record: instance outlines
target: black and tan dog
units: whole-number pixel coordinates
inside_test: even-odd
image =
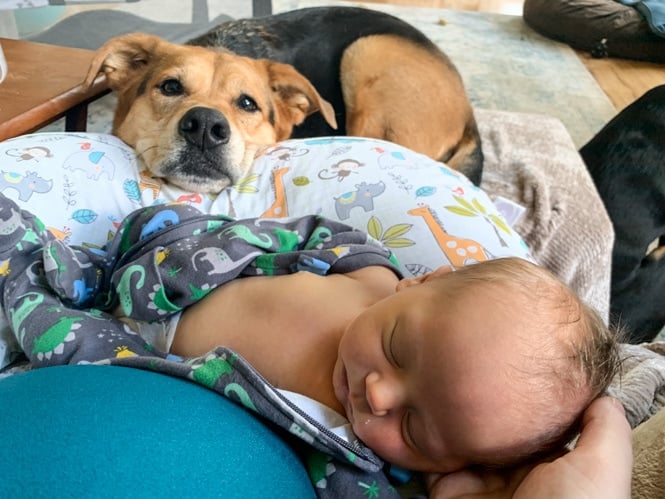
[[[476,121],[459,73],[446,55],[418,30],[393,16],[367,9],[351,7],[322,7],[297,10],[278,15],[228,22],[185,45],[175,45],[150,35],[133,34],[114,38],[98,50],[87,79],[91,82],[101,70],[119,99],[113,132],[135,149],[153,174],[192,191],[216,192],[239,179],[248,168],[258,147],[291,137],[308,137],[345,134],[390,140],[446,163],[479,184],[482,171],[482,154]]]
[[[651,340],[665,324],[665,84],[649,91],[623,110],[587,143],[580,151],[607,209],[615,231],[615,241],[613,249],[611,288],[611,314],[627,326],[631,342],[637,343]]]

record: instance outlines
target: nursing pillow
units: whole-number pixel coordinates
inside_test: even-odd
[[[484,191],[475,186],[462,175],[425,156],[386,141],[349,137],[287,140],[261,150],[250,172],[235,185],[214,196],[183,191],[140,172],[134,151],[113,135],[86,133],[42,133],[23,136],[0,143],[0,192],[39,217],[55,236],[71,244],[101,247],[115,232],[124,216],[137,208],[167,202],[188,203],[207,213],[226,214],[235,218],[260,217],[295,217],[314,213],[343,222],[367,232],[393,250],[406,276],[417,276],[443,265],[460,266],[502,256],[516,256],[531,259],[528,247]],[[0,336],[0,358],[6,363],[19,351],[5,323]],[[520,210],[515,205],[508,205],[509,210]]]

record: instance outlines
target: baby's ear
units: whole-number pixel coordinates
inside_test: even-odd
[[[418,276],[409,278],[405,278],[398,282],[396,287],[396,291],[399,291],[415,285],[421,284],[430,280],[435,279],[443,275],[453,272],[454,268],[451,266],[445,265],[438,268],[431,272]]]

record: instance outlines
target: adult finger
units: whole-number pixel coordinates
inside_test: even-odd
[[[619,401],[611,397],[602,397],[597,399],[588,407],[583,416],[581,434],[575,447],[579,450],[593,450],[594,454],[599,450],[604,450],[609,454],[632,455],[631,429],[626,419],[623,407]]]

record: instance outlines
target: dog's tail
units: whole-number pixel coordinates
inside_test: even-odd
[[[472,114],[467,121],[462,137],[454,151],[445,158],[441,158],[449,167],[462,173],[472,182],[476,185],[480,185],[482,177],[484,156],[483,156],[481,140],[475,117]]]

